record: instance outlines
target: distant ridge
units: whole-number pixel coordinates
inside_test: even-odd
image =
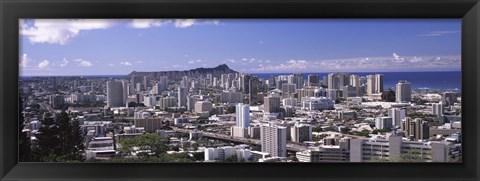
[[[221,64],[216,67],[212,68],[202,68],[204,67],[189,70],[179,71],[170,71],[148,72],[138,72],[134,71],[127,75],[130,79],[133,76],[147,76],[154,79],[159,78],[162,76],[166,76],[170,79],[179,79],[184,76],[189,76],[193,77],[201,75],[210,74],[214,76],[219,76],[222,74],[234,73],[238,73],[238,72],[231,69],[225,64]]]

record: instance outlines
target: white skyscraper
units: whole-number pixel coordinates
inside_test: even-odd
[[[286,138],[287,134],[286,127],[274,125],[271,123],[268,125],[262,125],[260,129],[261,151],[264,152],[270,153],[272,157],[286,157]]]
[[[107,81],[107,106],[110,107],[116,107],[125,106],[124,93],[123,94],[124,88],[124,83],[120,81]]]
[[[403,119],[405,118],[405,111],[404,109],[396,108],[391,108],[388,113],[388,116],[391,117],[392,117],[392,124],[395,128],[396,126],[400,127]]]
[[[366,76],[367,80],[367,95],[371,95],[376,93],[375,88],[377,87],[376,84],[375,80],[376,80],[374,75],[368,75]]]
[[[410,102],[411,100],[411,84],[408,82],[404,80],[400,80],[396,85],[396,102]]]
[[[238,103],[236,107],[236,126],[239,127],[246,128],[250,126],[250,109],[249,105],[246,105],[242,103]]]
[[[442,116],[444,113],[443,103],[441,102],[439,103],[432,103],[432,114],[437,116],[438,117]]]

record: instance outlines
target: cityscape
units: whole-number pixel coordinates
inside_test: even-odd
[[[460,61],[458,56],[429,55],[425,56],[401,56],[396,53],[391,57],[374,56],[348,59],[310,60],[287,60],[274,66],[275,60],[248,58],[225,58],[219,61],[192,58],[193,55],[181,55],[187,62],[158,60],[151,64],[144,60],[131,61],[123,60],[117,64],[105,62],[103,66],[94,61],[83,59],[58,58],[58,62],[41,58],[33,59],[29,55],[40,56],[40,52],[50,53],[48,46],[67,47],[94,33],[93,29],[107,31],[110,27],[97,22],[83,28],[67,33],[65,38],[54,37],[42,38],[42,28],[58,28],[61,23],[76,23],[72,21],[35,22],[25,20],[22,32],[23,52],[20,57],[19,96],[19,153],[21,162],[142,162],[175,163],[203,162],[212,163],[245,163],[268,162],[288,163],[301,162],[322,162],[326,163],[343,162],[462,162],[462,106]],[[125,31],[149,28],[170,28],[176,32],[190,27],[209,28],[244,22],[209,20],[143,20],[136,23],[134,19]],[[443,31],[418,37],[457,36],[455,31]],[[27,55],[26,51],[33,52],[39,46],[47,47],[38,52]],[[163,62],[167,66],[154,68],[154,63]],[[458,22],[442,22],[453,27],[457,27]],[[264,45],[270,42],[265,39],[255,43]],[[89,70],[90,66],[103,69]],[[177,50],[177,46],[172,46],[172,51]],[[79,34],[82,30],[90,33]]]

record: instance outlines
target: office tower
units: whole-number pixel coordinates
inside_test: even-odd
[[[402,121],[405,117],[405,110],[400,108],[391,108],[388,112],[388,116],[392,118],[392,123],[393,127],[401,127],[401,123]]]
[[[207,101],[197,101],[195,104],[195,112],[197,113],[201,113],[206,111],[211,112],[213,108],[213,106],[211,102]]]
[[[356,95],[360,95],[360,84],[361,86],[360,82],[359,77],[358,75],[350,75],[350,85],[354,87],[355,87],[356,93]]]
[[[448,106],[455,105],[453,104],[457,102],[457,94],[454,92],[444,92],[442,96],[442,99],[444,103]]]
[[[401,129],[404,131],[405,135],[405,137],[408,137],[406,138],[410,137],[410,125],[412,121],[412,119],[408,117],[405,117],[402,121]]]
[[[310,125],[306,124],[298,124],[290,128],[292,130],[290,131],[291,141],[301,143],[305,141],[311,141],[312,139],[312,128]]]
[[[146,132],[148,132],[152,133],[162,128],[163,119],[159,118],[136,118],[135,117],[134,122],[135,127],[142,127],[144,128]]]
[[[242,93],[240,92],[233,92],[223,91],[220,96],[220,102],[225,103],[242,103],[243,99],[242,98]]]
[[[178,107],[185,107],[186,109],[187,105],[187,89],[184,87],[178,87]]]
[[[160,109],[161,109],[165,110],[166,108],[173,107],[177,105],[177,101],[175,97],[165,97],[160,99]]]
[[[160,90],[158,91],[165,91],[167,89],[168,81],[167,82],[168,78],[167,76],[161,76],[160,79],[160,83],[159,81],[160,85]]]
[[[194,97],[187,95],[186,98],[187,99],[186,106],[186,110],[192,112],[193,112],[193,109],[194,111],[196,101]]]
[[[143,90],[147,91],[148,90],[149,82],[149,77],[148,76],[144,76],[143,79]]]
[[[296,88],[303,88],[304,82],[304,78],[303,74],[299,73],[297,73],[293,75],[294,77],[294,83],[296,84]]]
[[[250,88],[250,75],[248,75],[242,74],[240,78],[240,81],[241,87],[240,87],[244,95],[245,94],[249,94]]]
[[[293,93],[295,93],[297,88],[297,86],[298,85],[294,84],[286,83],[288,84],[283,84],[282,87],[281,91],[282,91],[284,95],[287,94],[287,95]]]
[[[65,101],[64,101],[65,99],[63,95],[51,95],[49,96],[50,100],[50,105],[55,109],[59,109],[64,105]]]
[[[297,98],[286,98],[282,100],[283,106],[297,106]]]
[[[402,124],[402,131],[403,129],[405,133],[405,137],[417,140],[429,139],[429,129],[428,122],[423,120],[419,118],[412,120],[411,119],[407,117],[408,118],[405,118]]]
[[[141,91],[135,88],[137,88],[137,84],[139,83],[141,84],[143,80],[144,79],[140,76],[136,75],[132,75],[131,78],[130,84],[132,85],[134,90]],[[133,96],[133,93],[132,94]]]
[[[391,128],[392,126],[392,117],[377,117],[375,121],[375,125],[376,129],[387,129],[387,130]]]
[[[372,95],[376,93],[375,89],[377,86],[376,87],[375,76],[373,75],[368,75],[366,76],[367,80],[367,95],[371,96]]]
[[[231,135],[235,137],[247,137],[248,135],[248,129],[247,129],[250,125],[250,106],[242,103],[240,103],[236,105],[236,125],[231,128]]]
[[[381,74],[375,74],[375,93],[379,93],[383,92],[384,88],[384,84],[383,75]]]
[[[142,83],[137,83],[136,86],[136,91],[139,92],[142,90]]]
[[[328,75],[328,81],[327,86],[328,84],[328,89],[337,89],[339,88],[338,83],[338,76],[337,78],[336,74],[331,73],[329,74]]]
[[[415,124],[414,128],[415,130],[413,134],[412,134],[415,138],[417,140],[429,139],[429,131],[428,122],[423,120],[419,118],[416,118],[414,121]],[[413,127],[409,128],[412,129],[412,128]],[[411,129],[410,131],[412,131]]]
[[[107,106],[110,107],[117,107],[124,106],[125,104],[123,90],[124,90],[123,85],[124,84],[120,81],[107,81]]]
[[[213,86],[214,87],[218,87],[218,82],[217,77],[213,77],[212,87]]]
[[[250,77],[249,86],[249,99],[250,105],[256,105],[258,102],[258,92],[259,82],[259,78],[255,76],[251,76],[253,77]]]
[[[264,112],[273,113],[280,112],[280,97],[276,96],[270,96],[268,97],[264,97]]]
[[[260,129],[261,151],[264,152],[271,153],[269,154],[273,157],[286,157],[286,146],[287,134],[286,127],[274,125],[271,123],[268,125],[262,125]]]
[[[125,105],[128,104],[127,99],[128,98],[129,86],[128,82],[124,80],[122,80],[122,88],[123,98],[123,102]]]
[[[432,103],[432,114],[438,117],[439,117],[443,116],[444,112],[443,103],[441,102],[439,103]]]
[[[146,95],[145,97],[144,95],[144,99],[143,102],[146,107],[152,107],[156,106],[156,96],[152,95]]]
[[[396,102],[410,102],[411,100],[411,84],[408,82],[404,80],[400,80],[396,85]]]
[[[310,74],[309,76],[308,74],[307,83],[308,81],[308,86],[320,86],[320,80],[318,75],[314,75]]]
[[[244,103],[240,103],[236,105],[236,126],[244,128],[246,128],[250,126],[250,106],[248,105],[242,104]]]

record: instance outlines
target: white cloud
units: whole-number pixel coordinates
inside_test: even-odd
[[[59,65],[62,67],[65,67],[69,62],[65,57],[62,61],[63,62]]]
[[[187,62],[190,64],[199,63],[203,61],[199,59],[194,60],[196,59],[192,59]]]
[[[393,58],[388,56],[382,57],[363,57],[339,59],[319,60],[290,60],[279,63],[273,61],[267,65],[263,64],[259,64],[243,65],[245,66],[249,66],[250,70],[254,72],[274,72],[281,73],[286,72],[290,73],[295,72],[355,72],[364,71],[366,72],[371,71],[378,72],[382,71],[386,72],[393,71],[451,71],[460,70],[461,64],[461,57],[458,55],[434,56],[404,56],[402,57],[395,53]]]
[[[20,60],[20,66],[23,67],[27,67],[28,65],[28,59],[29,61],[28,56],[27,54],[23,54]]]
[[[110,67],[114,67],[115,65],[111,63],[109,63],[108,66]]]
[[[70,20],[62,19],[35,19],[31,25],[26,25],[26,21],[22,21],[21,29],[20,34],[27,37],[31,43],[41,43],[58,44],[62,45],[66,44],[69,40],[77,36],[81,31],[90,30],[101,29],[105,29],[109,28],[114,25],[113,20],[93,19]]]
[[[172,22],[171,20],[155,19],[135,19],[129,24],[131,28],[142,29],[153,27],[159,27],[167,24]]]
[[[126,61],[124,62],[120,62],[121,65],[127,66],[131,66],[132,64],[130,62]]]
[[[48,67],[50,62],[48,60],[44,60],[42,61],[38,64],[38,67],[41,69],[47,68]]]
[[[89,67],[94,66],[92,65],[94,64],[89,61],[81,59],[75,59],[77,60],[73,60],[78,63],[78,66],[85,67]]]
[[[393,60],[391,61],[398,62],[403,62],[405,59],[398,55],[399,54],[393,53]]]
[[[450,34],[457,34],[461,32],[459,31],[430,31],[432,32],[428,32],[418,35],[421,36],[442,36]]]
[[[187,19],[134,19],[129,25],[130,27],[138,29],[142,29],[155,27],[159,27],[170,24],[173,24],[174,27],[179,28],[185,28],[190,27],[196,25],[217,25],[219,24],[219,20],[207,20]]]
[[[189,27],[193,25],[194,25],[197,20],[193,19],[179,19],[175,20],[175,27],[180,28],[184,28]]]

